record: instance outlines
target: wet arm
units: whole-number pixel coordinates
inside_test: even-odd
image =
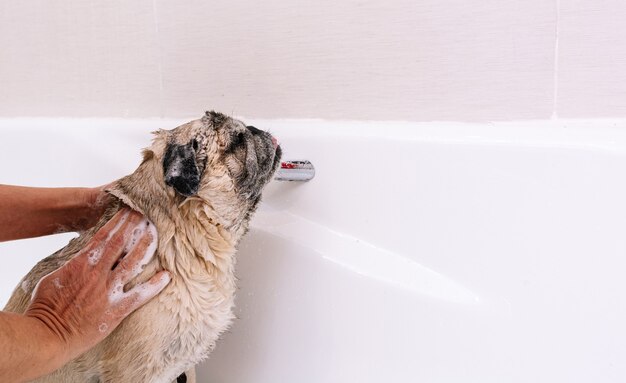
[[[169,282],[172,276],[166,271],[159,271],[146,282],[138,284],[126,291],[122,287],[138,276],[143,270],[143,266],[154,256],[158,236],[153,224],[138,213],[123,208],[96,233],[80,252],[63,266],[44,277],[36,287],[29,305],[24,314],[0,312],[0,382],[24,382],[52,372],[96,345],[112,332],[124,318],[158,294]]]
[[[0,378],[6,382],[19,382],[26,381],[51,372],[55,370],[67,361],[69,353],[62,342],[49,331],[42,322],[35,318],[12,313],[0,312],[0,360]]]
[[[41,236],[55,233],[82,230],[94,225],[103,212],[106,206],[106,195],[101,188],[40,188],[4,185],[0,185],[0,241],[4,241]]]

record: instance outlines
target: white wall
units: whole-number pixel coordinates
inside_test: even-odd
[[[193,117],[210,108],[254,118],[298,118],[473,121],[588,117],[626,117],[626,1],[617,0],[300,0],[162,1],[7,0],[0,2],[0,116]]]

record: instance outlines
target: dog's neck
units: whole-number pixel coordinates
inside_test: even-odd
[[[183,199],[153,175],[161,174],[160,163],[154,158],[149,158],[142,163],[135,172],[115,182],[106,190],[111,194],[133,209],[142,213],[156,225],[159,236],[159,261],[165,269],[171,270],[178,269],[181,262],[187,264],[194,259],[183,259],[191,255],[211,265],[226,273],[231,272],[236,244],[241,235],[240,230],[233,230],[222,223],[221,217],[217,216],[208,203],[200,198]]]
[[[145,282],[156,270],[166,269],[174,276],[168,290],[159,296],[164,309],[169,311],[169,315],[175,315],[179,323],[192,323],[196,326],[216,327],[211,315],[199,315],[208,313],[223,312],[222,317],[229,321],[235,290],[234,266],[235,262],[236,237],[219,222],[218,217],[214,216],[210,206],[198,198],[183,199],[177,196],[173,190],[164,185],[162,179],[156,179],[161,173],[158,161],[144,161],[134,173],[113,183],[107,190],[125,204],[142,213],[154,223],[158,231],[159,243],[155,258],[137,278],[136,282]]]

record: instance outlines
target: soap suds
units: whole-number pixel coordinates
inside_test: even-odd
[[[93,266],[95,266],[100,260],[102,256],[103,248],[99,247],[89,252],[88,259],[88,263]]]
[[[131,268],[130,273],[125,279],[130,280],[139,275],[143,270],[145,266],[153,257],[158,245],[158,235],[155,226],[146,219],[140,223],[140,224],[132,233],[127,252],[131,252],[138,242],[142,235],[148,232],[151,239],[151,241],[138,263]],[[112,303],[116,303],[133,293],[138,292],[141,287],[141,289],[145,288],[143,284],[137,286],[130,291],[126,292],[123,291],[124,283],[119,277],[114,282],[111,290],[109,294],[109,301]]]
[[[152,258],[155,252],[158,245],[158,235],[155,226],[146,219],[145,229],[149,234],[150,238],[152,239],[143,256],[141,260],[132,268],[131,272],[132,278],[138,275],[142,272],[144,268]]]
[[[145,228],[148,221],[144,218],[139,224],[132,232],[130,238],[127,242],[125,247],[124,250],[125,253],[129,253],[137,244],[145,232]]]
[[[23,280],[21,284],[21,288],[24,293],[28,293],[29,289],[31,284],[29,280]]]
[[[88,256],[88,263],[94,267],[100,260],[103,254],[103,244],[97,248],[93,250],[91,250]],[[119,230],[124,223],[128,218],[130,211],[126,211],[122,216],[120,220],[112,230],[108,233],[107,238],[105,242],[109,241]]]
[[[109,233],[107,237],[107,241],[111,239],[112,237],[120,228],[126,221],[127,220],[129,215],[130,215],[130,210],[125,212],[124,213],[120,219],[120,220],[116,225]]]
[[[53,279],[53,285],[56,287],[54,288],[61,289],[65,287],[61,284],[60,277],[59,279],[58,277]]]
[[[145,301],[162,289],[170,282],[171,278],[169,274],[164,273],[156,283],[154,284],[147,282],[137,285],[130,290],[126,292],[123,291],[123,284],[117,279],[109,295],[109,301],[113,304],[118,303],[125,298],[132,296],[136,294],[139,301]]]
[[[171,278],[169,274],[164,273],[155,285],[147,282],[139,285],[132,289],[131,291],[138,294],[138,299],[141,301],[145,301],[163,288],[168,284]]]
[[[125,296],[126,295],[123,290],[123,283],[118,279],[116,279],[112,288],[109,293],[109,302],[112,303],[117,303],[122,300]]]

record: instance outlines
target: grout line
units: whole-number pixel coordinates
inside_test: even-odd
[[[559,66],[559,44],[560,10],[560,0],[556,0],[556,13],[555,36],[554,57],[553,80],[553,110],[552,114],[551,119],[554,120],[558,119],[558,115],[557,111],[558,105],[558,98],[559,94],[558,90],[558,82],[559,78],[558,74]]]
[[[156,36],[157,52],[157,61],[158,71],[159,79],[158,77],[159,85],[159,104],[160,118],[164,118],[165,111],[164,98],[164,93],[162,67],[162,59],[161,44],[160,40],[158,24],[157,5],[157,0],[153,0],[153,13],[155,32]]]

